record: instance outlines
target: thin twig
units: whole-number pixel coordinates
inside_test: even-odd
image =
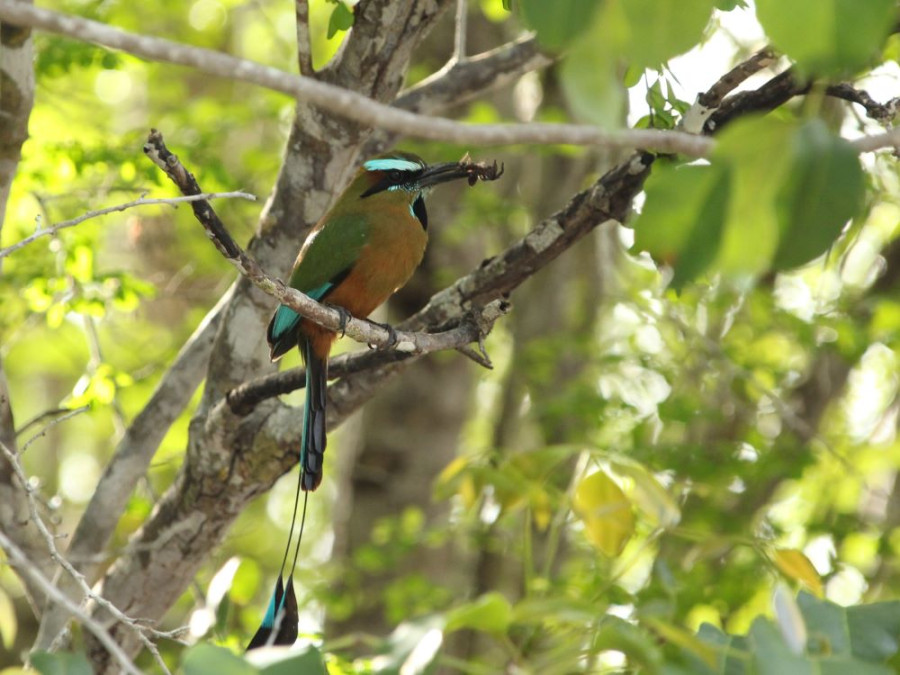
[[[73,417],[89,410],[90,406],[86,405],[78,408],[70,409],[66,409],[65,413],[56,418],[51,421],[39,432],[30,437],[22,446],[20,453],[24,454],[30,445],[38,439],[46,435],[49,430],[56,425]],[[22,431],[26,428],[49,414],[59,413],[61,411],[51,411],[51,413],[45,413],[38,418],[26,424]]]
[[[864,108],[868,117],[884,125],[890,124],[896,116],[900,107],[900,98],[896,97],[891,99],[886,103],[880,103],[876,101],[864,90],[856,88],[846,82],[827,86],[825,91],[827,95],[858,104]]]
[[[753,75],[776,62],[779,57],[770,46],[756,52],[724,75],[709,89],[698,96],[698,103],[707,108],[715,108],[719,106],[726,96]]]
[[[8,460],[26,495],[31,519],[44,540],[51,558],[65,570],[78,584],[84,597],[89,598],[107,611],[117,620],[133,629],[143,644],[153,656],[164,673],[170,674],[155,645],[146,633],[154,634],[152,629],[141,626],[138,621],[129,617],[107,600],[92,590],[84,577],[57,549],[54,536],[44,522],[38,511],[34,485],[28,480],[16,454],[4,443],[0,442],[0,449]],[[53,586],[53,599],[63,605],[86,624],[93,619],[83,613],[80,608],[59,589]],[[126,660],[122,665],[131,664],[120,648],[104,629],[105,635]],[[103,636],[97,634],[98,639],[121,661],[120,657],[107,643]],[[132,672],[129,668],[129,672],[140,673],[136,669]],[[36,583],[41,584],[40,580],[35,579]]]
[[[55,418],[62,415],[66,415],[74,410],[82,411],[81,409],[63,408],[56,408],[40,413],[23,424],[15,431],[15,436],[20,436],[26,432],[31,427],[39,425],[49,418]]]
[[[61,230],[75,226],[90,219],[140,206],[164,204],[175,205],[180,203],[219,198],[241,198],[256,201],[255,195],[239,191],[212,193],[171,198],[147,198],[143,197],[129,202],[93,211],[89,211],[75,218],[61,222],[39,230],[22,240],[8,247],[0,249],[0,260],[40,238],[46,236],[54,236]]]
[[[21,574],[30,578],[51,600],[64,606],[74,615],[78,617],[84,627],[89,630],[117,660],[124,671],[136,675],[141,675],[141,672],[103,626],[89,615],[76,603],[71,600],[55,587],[52,582],[40,573],[39,569],[25,554],[4,532],[0,529],[0,544],[9,558],[11,564],[18,568]]]

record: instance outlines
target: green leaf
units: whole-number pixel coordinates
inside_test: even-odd
[[[255,675],[260,672],[257,668],[225,648],[216,646],[206,643],[200,643],[186,650],[182,662],[182,668],[184,675],[208,675],[213,672],[217,675]]]
[[[740,121],[728,127],[721,135],[712,158],[713,165],[722,164],[730,170],[731,182],[725,227],[720,250],[714,265],[715,270],[729,277],[738,279],[763,273],[769,269],[779,242],[780,233],[776,198],[790,169],[784,156],[797,126],[771,117],[758,117]]]
[[[900,600],[845,608],[825,600],[821,600],[806,592],[801,592],[798,597],[798,604],[806,620],[812,642],[819,644],[819,652],[841,654],[869,661],[882,662],[897,654],[900,637]]]
[[[894,657],[900,648],[900,601],[891,601],[846,608],[847,622],[852,653],[859,658],[874,661],[882,661]]]
[[[777,199],[778,216],[781,230],[780,243],[773,262],[774,269],[779,270],[799,266],[821,255],[832,245],[849,219],[858,214],[862,206],[865,192],[865,177],[857,154],[847,142],[831,134],[822,120],[813,120],[803,125],[794,135],[791,144],[791,169]]]
[[[676,167],[668,164],[659,164],[645,184],[646,199],[642,212],[634,222],[636,250],[649,252],[654,258],[673,266],[674,274],[672,285],[676,290],[705,273],[718,255],[725,223],[726,208],[730,190],[730,173],[719,166],[697,165]]]
[[[328,670],[324,662],[321,651],[310,645],[302,649],[286,649],[278,648],[255,650],[247,653],[246,659],[256,667],[261,675],[294,675],[300,673],[304,675],[328,675]]]
[[[673,57],[688,51],[700,41],[715,4],[713,0],[627,0],[622,3],[623,10],[628,22],[630,39],[628,48],[621,56],[637,66],[656,67]]]
[[[567,100],[575,115],[582,119],[606,128],[617,128],[623,124],[626,97],[621,75],[617,69],[623,44],[623,37],[627,28],[619,3],[604,4],[594,21],[584,24],[590,28],[577,39],[567,52],[560,68],[560,81]],[[546,3],[549,8],[553,3]]]
[[[339,1],[335,3],[335,7],[330,17],[327,32],[327,38],[331,39],[340,31],[347,31],[354,25],[355,17],[352,10],[347,7],[343,2]]]
[[[587,539],[605,555],[611,557],[618,556],[634,532],[634,518],[631,503],[618,485],[602,470],[585,477],[576,487],[572,506],[583,522]]]
[[[851,73],[869,63],[878,52],[892,29],[895,19],[895,0],[796,0],[787,3],[781,0],[757,0],[757,18],[779,50],[783,51],[808,73],[822,75]]]
[[[46,652],[35,652],[30,657],[32,666],[43,675],[92,675],[93,671],[86,657],[82,654],[78,653],[56,652],[52,653]]]
[[[631,478],[634,484],[632,498],[638,508],[657,526],[665,528],[675,526],[681,518],[681,511],[676,501],[651,473],[640,463],[626,459],[610,461],[613,469],[620,475]]]
[[[544,48],[551,50],[560,50],[566,47],[591,24],[591,18],[598,5],[597,0],[555,0],[551,3],[544,0],[520,0],[517,4],[523,20],[528,27],[536,31],[538,40]]]
[[[512,620],[512,608],[508,600],[498,592],[491,592],[481,596],[473,602],[463,605],[452,610],[447,613],[446,631],[449,632],[466,628],[494,634],[502,634],[506,632]]]
[[[759,616],[752,624],[748,636],[751,652],[756,668],[755,672],[764,673],[768,675],[814,675],[813,665],[805,655],[798,655],[791,651],[776,626],[770,621]]]

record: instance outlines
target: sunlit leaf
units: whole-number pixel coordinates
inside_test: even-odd
[[[680,508],[667,489],[643,466],[635,462],[615,460],[610,463],[618,474],[631,478],[634,483],[634,491],[632,497],[637,507],[659,526],[664,528],[676,525],[681,517]]]
[[[629,23],[631,39],[628,50],[621,57],[640,66],[653,67],[658,66],[672,57],[690,50],[700,39],[709,20],[714,6],[713,0],[614,0],[622,2],[623,9]]]
[[[506,632],[512,620],[512,607],[508,600],[500,592],[492,592],[481,596],[474,601],[458,607],[448,612],[446,619],[446,630],[450,632],[466,628],[489,633],[501,634]]]
[[[787,3],[780,0],[756,0],[757,15],[767,34],[779,49],[796,61],[807,73],[820,75],[851,73],[864,66],[872,60],[895,24],[896,3],[892,0],[797,0]]]
[[[568,103],[578,117],[606,128],[616,128],[622,124],[625,105],[625,94],[617,64],[625,42],[627,23],[618,2],[603,4],[592,21],[585,21],[581,28],[585,32],[570,43],[560,68],[560,79]],[[555,11],[556,4],[537,0],[535,1],[551,13]]]
[[[517,0],[516,5],[526,25],[536,31],[538,39],[545,48],[555,50],[567,47],[590,25],[592,16],[599,4],[596,0],[557,0],[553,2],[547,2],[543,0]]]
[[[352,10],[342,2],[337,2],[331,15],[328,26],[327,32],[327,36],[330,40],[340,31],[347,31],[353,26],[355,18]]]
[[[602,470],[585,477],[576,487],[573,504],[575,511],[583,521],[587,538],[606,556],[613,557],[619,555],[634,531],[634,519],[631,503],[618,485]]]
[[[810,561],[801,551],[794,549],[778,549],[773,554],[773,561],[780,571],[789,578],[799,582],[818,596],[822,597],[824,593],[823,585],[819,575]]]

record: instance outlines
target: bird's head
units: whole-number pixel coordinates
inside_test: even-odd
[[[456,162],[428,165],[419,157],[411,153],[395,151],[366,161],[357,173],[348,193],[363,203],[365,208],[375,208],[390,204],[402,204],[409,208],[411,214],[419,220],[423,227],[427,228],[427,212],[425,208],[424,197],[433,186],[458,179],[469,177],[471,172],[464,164]]]

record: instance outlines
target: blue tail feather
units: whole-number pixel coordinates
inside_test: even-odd
[[[300,462],[302,474],[302,490],[307,491],[314,491],[321,482],[324,454],[327,441],[325,423],[325,416],[327,388],[327,362],[315,354],[309,340],[303,340],[301,348],[306,367],[306,400],[304,412]]]
[[[268,607],[260,627],[248,645],[247,650],[273,645],[290,646],[296,641],[298,631],[299,615],[292,575],[288,577],[287,588],[284,588],[280,573]]]

